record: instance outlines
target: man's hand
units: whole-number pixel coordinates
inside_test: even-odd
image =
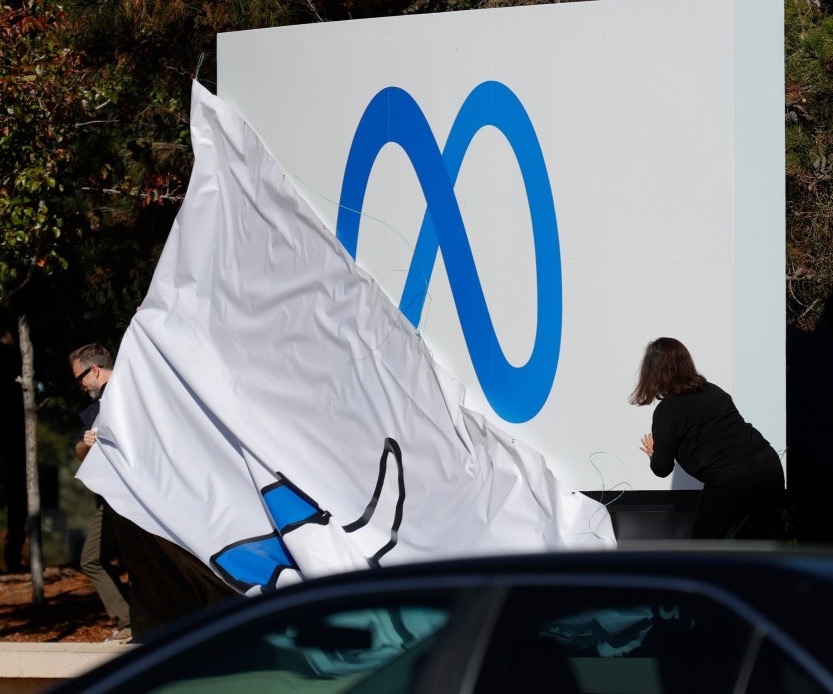
[[[77,442],[75,449],[76,456],[79,460],[83,461],[89,451],[96,442],[96,435],[97,429],[93,428],[84,432],[82,439]]]
[[[92,447],[96,441],[97,428],[94,428],[89,430],[85,431],[83,438],[84,443],[86,444],[88,448]]]

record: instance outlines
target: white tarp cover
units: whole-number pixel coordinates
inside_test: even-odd
[[[422,340],[370,276],[360,269],[304,202],[283,170],[242,117],[195,81],[192,94],[191,127],[195,164],[185,201],[170,234],[146,298],[123,337],[113,375],[102,399],[97,441],[76,475],[121,515],[190,551],[241,592],[253,592],[299,579],[373,565],[473,555],[616,546],[607,508],[556,480],[539,455],[463,406],[464,388],[436,366]]]

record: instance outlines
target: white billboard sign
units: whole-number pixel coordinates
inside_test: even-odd
[[[466,384],[466,404],[544,454],[555,476],[582,490],[653,490],[699,486],[681,472],[663,480],[652,476],[638,437],[650,429],[651,410],[627,404],[645,344],[661,335],[677,337],[688,345],[702,374],[733,394],[740,410],[781,451],[785,441],[784,353],[783,6],[776,0],[603,0],[586,2],[305,25],[218,35],[218,95],[235,107],[266,142],[317,214],[389,295],[422,336],[437,361]]]

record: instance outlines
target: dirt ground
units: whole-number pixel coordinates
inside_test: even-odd
[[[44,599],[41,605],[33,605],[31,575],[27,573],[0,573],[0,641],[11,642],[71,642],[90,643],[104,641],[114,630],[114,624],[108,617],[90,581],[80,570],[67,567],[49,567],[44,570]]]

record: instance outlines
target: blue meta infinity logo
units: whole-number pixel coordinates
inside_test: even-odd
[[[378,154],[387,143],[397,143],[408,155],[421,186],[427,206],[400,302],[400,309],[413,326],[418,326],[438,250],[441,249],[466,344],[482,389],[494,411],[506,421],[518,423],[532,419],[544,405],[552,387],[559,358],[562,318],[561,262],[555,206],[544,158],[531,120],[515,94],[503,84],[491,80],[478,85],[464,101],[442,152],[424,115],[415,100],[404,89],[391,87],[381,90],[369,103],[357,128],[346,164],[335,234],[355,259],[362,206],[371,171]],[[534,239],[538,316],[534,346],[528,361],[519,367],[509,363],[499,343],[488,309],[454,190],[455,183],[468,148],[478,131],[490,125],[502,133],[512,148],[522,175],[531,216]]]

